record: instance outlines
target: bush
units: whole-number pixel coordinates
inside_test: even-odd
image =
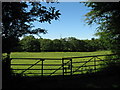
[[[120,73],[120,57],[117,55],[113,56],[106,56],[105,61],[104,63],[106,64],[102,67],[103,69],[102,70],[109,73],[114,73],[112,74],[118,73],[116,74]]]

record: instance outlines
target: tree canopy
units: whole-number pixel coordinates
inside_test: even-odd
[[[99,39],[92,38],[91,40],[81,40],[74,37],[72,37],[57,39],[52,40],[50,39],[44,39],[42,38],[38,39],[31,35],[30,36],[26,36],[21,40],[19,40],[19,45],[16,47],[14,47],[13,52],[38,52],[63,52],[63,51],[66,52],[87,52],[101,50],[109,50],[108,46],[106,45],[105,45],[104,41],[103,41]]]
[[[109,46],[113,52],[114,53],[118,54],[119,56],[120,54],[120,2],[102,2],[104,3],[96,2],[88,2],[84,4],[88,7],[91,7],[92,8],[91,11],[86,14],[86,22],[90,25],[94,23],[100,24],[99,25],[99,27],[97,29],[98,33],[95,34],[98,35],[99,35],[101,39],[105,41],[107,45],[108,43],[109,45]]]
[[[17,45],[18,37],[21,37],[22,35],[29,34],[35,34],[39,35],[41,33],[45,33],[43,34],[47,33],[47,30],[39,28],[35,29],[33,29],[34,25],[33,24],[34,21],[38,21],[38,22],[42,23],[46,22],[51,23],[52,20],[57,20],[61,14],[60,14],[59,10],[56,10],[55,7],[48,7],[44,6],[39,2],[3,2],[2,5],[2,17],[3,15],[2,22],[2,32],[3,48],[3,52],[5,52],[10,53],[13,47]],[[14,41],[14,45],[13,43]]]
[[[20,42],[20,45],[22,50],[20,51],[24,50],[23,51],[29,52],[33,52],[37,51],[35,52],[40,51],[40,44],[38,39],[35,39],[35,37],[31,35],[29,36],[27,36],[23,38]]]

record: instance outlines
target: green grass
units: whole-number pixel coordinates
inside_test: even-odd
[[[112,53],[109,51],[97,51],[95,52],[15,52],[11,53],[11,58],[54,58],[52,57],[56,58],[69,57],[82,56],[98,55],[103,55]]]
[[[97,51],[95,52],[15,52],[11,53],[11,58],[55,58],[76,57],[86,56],[101,55],[111,54],[111,52],[109,51]],[[85,63],[75,63],[73,62],[87,61],[92,58],[90,57],[86,58],[80,58],[74,59],[72,60],[73,64],[72,63],[73,67],[73,71],[77,69],[77,67],[78,67],[84,64]],[[39,60],[24,60],[14,59],[10,62],[13,64],[33,64],[37,62]],[[58,64],[62,64],[62,61],[60,60],[46,60],[45,59],[44,64],[54,64],[52,65]],[[28,71],[24,72],[24,75],[29,75],[27,76],[34,75],[29,73],[41,73],[41,70],[26,70]],[[28,69],[26,68],[30,67],[30,65],[24,66],[26,65],[22,66],[24,65],[19,66],[21,65],[12,65],[11,67],[14,69]],[[56,69],[62,66],[45,66],[42,68],[47,69]],[[95,67],[91,66],[92,67],[83,67],[78,70],[85,70],[89,69],[88,70],[87,72],[91,72],[89,71]],[[52,75],[62,75],[62,67],[61,70],[56,71],[56,73]],[[35,65],[37,66],[34,66],[30,69],[41,69],[41,66],[39,65]],[[44,70],[44,73],[51,73],[55,71],[56,70]],[[13,72],[17,73],[21,73],[23,71],[21,70],[17,70]],[[84,72],[75,72],[74,74],[86,73],[86,71],[82,71]],[[85,65],[94,65],[94,62],[90,62]],[[65,63],[69,61],[70,60],[65,60],[64,64]],[[101,64],[101,62],[96,62],[96,64]],[[67,72],[70,72],[70,69],[68,69]],[[36,75],[42,75],[40,74],[33,74]],[[99,57],[102,59],[105,57]],[[98,69],[101,66],[97,66]],[[69,73],[65,74],[67,75],[71,74]],[[40,64],[41,64],[41,62],[37,63]],[[64,66],[67,67],[68,67],[68,65]],[[46,75],[50,75],[48,74],[43,74]],[[92,61],[94,60],[93,58]],[[28,73],[30,74],[25,74]]]

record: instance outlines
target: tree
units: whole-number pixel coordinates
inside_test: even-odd
[[[27,36],[23,38],[20,42],[21,46],[23,51],[30,52],[39,52],[40,50],[40,43],[38,39],[35,39],[35,37],[31,35],[29,36]]]
[[[107,45],[105,45],[105,42],[103,40],[99,39],[92,38],[91,40],[80,40],[74,37],[72,37],[57,39],[52,40],[50,39],[44,39],[42,38],[38,39],[36,38],[32,35],[28,36],[26,36],[21,40],[19,40],[19,45],[17,47],[13,47],[15,48],[11,51],[17,51],[17,52],[21,51],[28,52],[32,52],[47,51],[59,51],[57,52],[64,51],[70,51],[81,52],[92,51],[103,50],[107,50],[109,49]]]
[[[39,28],[37,29],[33,29],[33,23],[34,21],[38,21],[38,22],[42,23],[46,22],[51,23],[51,20],[56,20],[58,19],[60,15],[59,10],[56,10],[55,7],[50,7],[48,8],[42,5],[41,3],[37,2],[26,2],[28,3],[24,2],[3,2],[2,5],[2,17],[3,15],[2,22],[2,37],[3,43],[2,43],[4,47],[3,48],[3,52],[6,52],[7,54],[11,54],[10,53],[14,46],[18,45],[17,44],[18,37],[21,37],[22,35],[29,34],[36,34],[40,35],[38,34],[42,33],[46,34],[44,33],[48,32],[44,29]],[[14,40],[14,45],[13,43]]]
[[[62,38],[60,39],[62,47],[62,51],[69,51],[69,46],[68,48],[69,44],[67,40],[67,38]]]
[[[76,49],[76,44],[75,46],[76,42],[76,38],[74,37],[69,37],[67,38],[68,46],[68,50],[71,51],[75,51]]]
[[[119,26],[120,22],[120,2],[113,2],[115,3],[105,2],[102,3],[98,2],[88,2],[86,3],[85,4],[85,5],[92,8],[90,12],[86,14],[86,18],[87,16],[86,20],[89,25],[90,25],[94,23],[100,24],[99,25],[99,27],[97,29],[98,33],[95,35],[99,35],[102,40],[103,40],[109,44],[109,46],[113,53],[115,53],[120,56],[120,24]]]
[[[62,44],[61,40],[57,39],[54,39],[53,42],[53,51],[64,51],[62,50],[63,48],[63,42]]]
[[[53,46],[53,41],[49,39],[44,39],[40,40],[40,45],[41,43],[40,47],[41,45],[41,51],[53,51],[54,45]]]
[[[42,23],[46,22],[51,23],[51,20],[56,20],[58,19],[60,15],[59,10],[56,10],[55,7],[48,7],[48,8],[44,6],[39,2],[3,2],[2,5],[2,44],[3,48],[2,52],[7,53],[7,57],[5,63],[7,64],[2,64],[6,66],[6,68],[5,70],[9,72],[3,74],[6,75],[11,75],[10,72],[10,54],[12,50],[15,46],[17,46],[19,40],[17,39],[20,37],[26,34],[35,34],[39,35],[41,33],[46,33],[48,32],[44,29],[39,28],[35,29],[33,29],[34,25],[33,24],[34,21],[39,21],[37,22]]]

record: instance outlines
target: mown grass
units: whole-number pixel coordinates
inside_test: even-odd
[[[94,52],[12,52],[10,57],[13,58],[59,58],[74,57],[89,56],[98,55],[102,55],[111,54],[111,52],[109,51],[98,51]],[[57,66],[56,64],[62,64],[62,61],[60,60],[46,60],[44,61],[44,65],[47,64],[52,64],[56,66],[44,66],[43,68],[46,69],[57,69],[61,67],[61,65]],[[80,66],[84,64],[85,63],[75,63],[73,62],[87,61],[92,58],[90,57],[86,58],[79,58],[71,60],[73,61],[72,67],[73,65],[73,71],[74,71]],[[13,59],[11,62],[11,64],[33,64],[37,62],[39,60],[25,60]],[[41,75],[41,70],[26,70],[28,71],[24,72],[24,75],[30,76],[33,75]],[[88,67],[83,67],[79,69],[79,71],[82,70],[86,70],[82,72],[74,72],[74,74],[78,74],[82,73],[91,72],[91,71],[94,67],[92,66]],[[32,65],[22,66],[24,65],[19,66],[21,65],[12,65],[11,68],[16,69],[26,69]],[[55,71],[56,70],[44,70],[44,74],[42,75],[51,75],[46,73],[51,73]],[[62,75],[62,67],[61,70],[56,71],[55,74],[51,74],[54,75]],[[32,69],[41,69],[42,67],[40,66],[42,65],[36,65],[31,68]],[[17,73],[21,73],[23,71],[21,70],[17,70],[13,72]],[[94,62],[90,62],[85,65],[94,65]],[[96,64],[100,64],[103,62],[96,62]],[[70,60],[65,60],[64,63],[66,63]],[[70,72],[70,69],[67,69],[67,72]],[[40,73],[38,74],[30,74],[32,73]],[[68,63],[65,67],[67,68],[68,67]],[[71,73],[66,73],[66,75],[68,75]],[[105,57],[99,57],[102,59]],[[39,64],[43,63],[41,62],[37,63]],[[98,68],[101,66],[99,66],[95,67]],[[92,61],[95,59],[90,60]],[[97,58],[96,60],[98,60]]]
[[[109,51],[96,51],[94,52],[12,52],[11,54],[11,58],[54,58],[52,57],[56,58],[69,57],[82,56],[98,55],[103,55],[112,53]]]

